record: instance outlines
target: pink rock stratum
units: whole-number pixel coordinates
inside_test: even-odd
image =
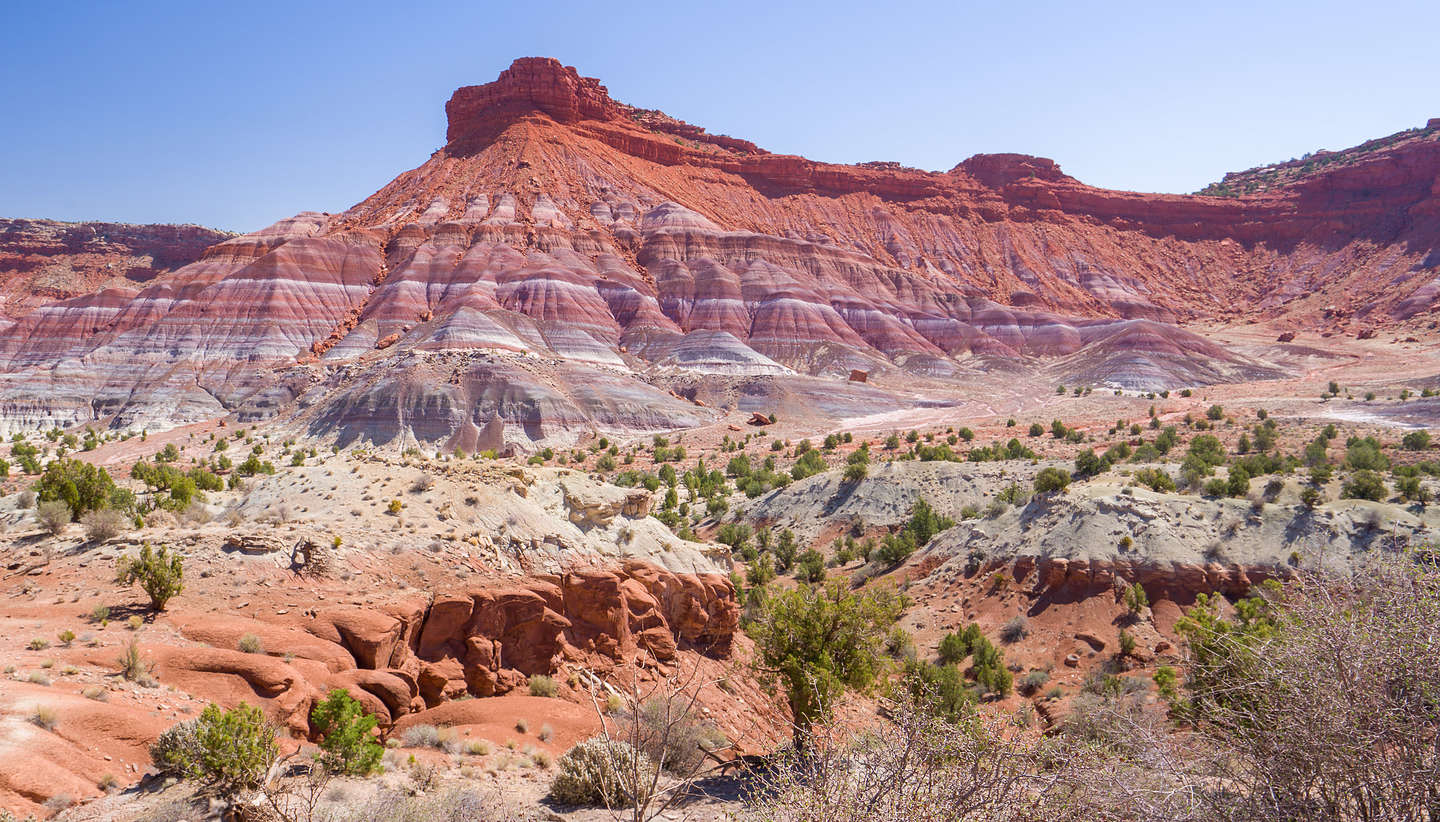
[[[84,423],[157,427],[231,414],[244,421],[291,413],[316,432],[388,442],[405,431],[424,441],[466,444],[498,417],[511,437],[538,439],[566,430],[672,428],[709,422],[716,412],[674,394],[657,375],[692,373],[778,379],[898,373],[945,381],[1024,358],[1061,361],[1076,380],[1136,389],[1267,377],[1274,369],[1180,327],[1198,321],[1246,318],[1323,331],[1427,321],[1440,291],[1440,127],[1422,128],[1255,194],[1236,196],[1148,195],[1091,188],[1065,175],[1053,161],[1020,155],[981,155],[940,174],[880,163],[841,167],[778,154],[610,99],[605,87],[554,60],[526,57],[489,84],[459,89],[448,103],[447,146],[340,215],[303,213],[260,232],[218,242],[191,264],[137,282],[51,302],[0,323],[0,427]]]

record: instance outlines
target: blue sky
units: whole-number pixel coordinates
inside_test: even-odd
[[[196,223],[249,231],[300,210],[342,210],[423,160],[444,142],[443,103],[456,86],[488,82],[516,56],[551,55],[606,83],[616,98],[754,141],[766,149],[835,162],[890,160],[941,171],[977,152],[1015,151],[1052,157],[1071,175],[1092,184],[1133,190],[1187,192],[1234,170],[1392,133],[1440,115],[1440,63],[1434,48],[1440,2],[1424,2],[1001,3],[831,2],[628,3],[330,2],[97,2],[11,3],[0,19],[0,216]]]

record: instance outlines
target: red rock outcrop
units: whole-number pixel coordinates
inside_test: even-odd
[[[158,680],[230,705],[243,700],[258,703],[295,734],[307,735],[310,706],[332,688],[345,688],[387,727],[396,719],[462,695],[493,696],[524,686],[532,674],[553,674],[567,666],[582,666],[603,676],[620,668],[671,664],[682,650],[722,659],[730,655],[740,612],[730,580],[718,575],[681,575],[633,560],[616,569],[578,571],[435,594],[432,600],[399,600],[386,607],[331,606],[316,610],[298,626],[214,615],[180,619],[179,630],[188,639],[216,647],[146,646]],[[230,650],[246,634],[258,640],[259,654]]]
[[[1034,593],[1053,600],[1076,601],[1118,590],[1119,586],[1141,583],[1152,601],[1166,600],[1182,605],[1192,604],[1198,594],[1220,593],[1232,598],[1246,595],[1253,586],[1271,578],[1286,579],[1291,576],[1287,568],[1281,567],[1212,563],[1200,564],[1180,562],[1161,563],[1138,561],[1096,561],[1055,557],[1018,557],[1012,560],[990,562],[980,570],[982,575],[1001,573],[1026,586]]]
[[[435,704],[446,695],[466,692],[486,696],[510,690],[533,674],[549,674],[565,661],[580,663],[604,672],[639,655],[662,662],[673,660],[680,647],[715,656],[728,656],[740,613],[729,580],[719,576],[681,576],[638,562],[630,562],[620,571],[578,571],[510,587],[490,587],[435,596],[413,650],[420,661],[421,693],[427,704]]]
[[[623,374],[652,364],[724,373],[845,377],[853,370],[958,376],[960,358],[1070,357],[1065,369],[1083,380],[1152,388],[1268,375],[1260,365],[1175,327],[1191,320],[1283,318],[1290,327],[1381,326],[1428,316],[1440,291],[1440,128],[1433,124],[1257,194],[1240,196],[1155,195],[1092,188],[1068,176],[1051,160],[1012,154],[977,155],[942,173],[884,164],[834,165],[778,154],[613,100],[603,85],[553,60],[526,57],[488,84],[459,89],[448,103],[447,145],[342,215],[303,214],[256,234],[220,242],[193,264],[151,280],[140,292],[105,291],[40,307],[5,326],[0,342],[0,421],[33,426],[103,420],[113,425],[186,421],[230,412],[251,420],[299,405],[310,408],[313,431],[386,439],[406,430],[435,442],[467,441],[497,416],[506,435],[536,438],[559,427],[682,427],[709,415]],[[536,354],[544,366],[446,362],[434,379],[411,379],[439,353]]]
[[[235,235],[195,225],[142,225],[96,222],[75,223],[28,219],[0,219],[0,315],[17,317],[43,304],[90,293],[103,288],[131,288],[198,260],[206,249]]]

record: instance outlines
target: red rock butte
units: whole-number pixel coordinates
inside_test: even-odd
[[[867,398],[899,379],[958,384],[978,372],[1044,363],[1063,381],[1145,390],[1280,376],[1284,368],[1223,347],[1184,326],[1205,322],[1265,321],[1282,329],[1371,334],[1376,326],[1420,327],[1432,319],[1440,278],[1440,122],[1341,151],[1242,172],[1213,187],[1220,196],[1146,194],[1092,188],[1068,176],[1052,160],[1013,154],[977,155],[939,173],[882,162],[838,166],[780,154],[612,99],[604,85],[552,59],[524,57],[489,84],[459,88],[447,104],[447,143],[428,160],[341,214],[303,213],[262,231],[217,243],[193,263],[149,279],[42,304],[0,325],[0,425],[165,425],[230,414],[247,421],[288,414],[314,433],[387,441],[404,432],[424,441],[539,440],[559,431],[680,428],[715,418],[685,385],[743,380],[813,386],[868,371]]]

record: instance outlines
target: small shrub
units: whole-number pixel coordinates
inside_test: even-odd
[[[89,686],[82,690],[82,695],[86,698],[95,701],[107,701],[108,697],[108,692],[101,686]]]
[[[552,727],[548,724],[543,724],[537,733],[537,737],[541,742],[546,742],[553,737],[554,731]]]
[[[518,732],[523,734],[528,732],[529,729],[528,720],[522,717],[517,720],[515,724],[515,728]]]
[[[71,521],[71,508],[64,502],[59,500],[41,501],[37,507],[35,515],[37,520],[44,530],[53,536],[57,536],[64,531]]]
[[[138,557],[125,557],[120,560],[116,578],[117,584],[128,586],[137,582],[150,598],[152,607],[156,610],[164,610],[166,603],[183,589],[183,565],[181,557],[177,554],[172,554],[163,546],[155,553],[147,542],[142,548]]]
[[[193,719],[178,723],[160,734],[150,747],[149,751],[153,762],[161,772],[177,775],[183,775],[187,763],[199,759],[200,753],[195,730],[199,720]]]
[[[1053,467],[1047,467],[1040,470],[1035,477],[1033,486],[1035,493],[1042,494],[1062,491],[1072,481],[1069,473],[1061,469]]]
[[[1030,672],[1023,677],[1017,686],[1017,690],[1023,695],[1029,696],[1038,692],[1049,682],[1050,675],[1047,671],[1041,670],[1036,670]]]
[[[46,730],[52,730],[58,725],[58,714],[53,708],[46,706],[38,706],[32,710],[29,720],[31,723]]]
[[[565,753],[557,762],[557,773],[551,785],[550,796],[560,804],[612,807],[644,798],[654,766],[646,756],[627,743],[602,737],[596,737],[578,744]],[[633,784],[635,774],[640,774],[639,784]]]
[[[326,699],[315,706],[311,713],[311,724],[322,736],[320,762],[333,773],[357,776],[369,775],[379,769],[384,750],[372,735],[378,721],[375,716],[366,712],[360,704],[344,690],[336,688],[330,691]]]
[[[943,637],[939,644],[938,654],[942,664],[952,664],[960,661],[970,655],[983,636],[978,625],[972,623],[960,633],[950,633]]]
[[[72,644],[76,637],[73,631],[67,629],[60,631],[57,635],[57,637],[63,645],[67,647]]]
[[[177,513],[178,520],[184,524],[194,526],[202,525],[211,521],[211,514],[209,509],[204,503],[197,501],[192,501]],[[281,521],[287,518],[282,516]]]
[[[1126,588],[1123,599],[1129,613],[1133,615],[1138,615],[1150,605],[1146,591],[1140,583],[1136,582]]]
[[[623,732],[624,737],[635,741],[643,755],[669,772],[681,777],[697,772],[704,763],[707,752],[726,747],[729,743],[725,736],[715,725],[688,709],[682,700],[656,697],[643,702],[637,711],[622,720],[623,725],[628,726]]]
[[[30,640],[27,646],[31,650],[44,650],[48,648],[50,644],[49,641],[38,637]]]
[[[143,661],[140,652],[138,637],[132,635],[119,659],[120,671],[123,678],[128,681],[138,682],[149,676],[149,665]]]
[[[1361,470],[1356,472],[1352,478],[1342,486],[1341,499],[1361,499],[1373,501],[1380,501],[1389,493],[1382,477],[1373,470]]]
[[[1127,657],[1132,656],[1135,652],[1138,644],[1136,638],[1126,630],[1121,629],[1119,633],[1119,646],[1121,655]]]
[[[237,641],[237,649],[242,652],[248,654],[260,654],[264,652],[262,640],[256,634],[245,634]]]
[[[407,747],[425,747],[439,749],[443,748],[444,736],[439,729],[433,725],[425,724],[418,724],[405,729],[401,736],[402,743]]]
[[[552,698],[557,696],[558,692],[558,685],[552,677],[537,674],[530,677],[528,684],[529,692],[531,696]]]
[[[1154,673],[1153,680],[1161,697],[1173,704],[1179,702],[1179,677],[1174,667],[1167,665],[1162,665]]]
[[[104,623],[108,622],[112,610],[107,606],[101,605],[95,607],[90,614],[91,621],[95,623]]]
[[[488,741],[481,739],[475,739],[467,742],[464,749],[467,754],[477,756],[487,756],[492,750]]]
[[[175,734],[169,740],[163,733],[151,750],[157,765],[216,788],[223,795],[234,795],[243,789],[256,787],[261,783],[278,755],[276,732],[259,708],[243,703],[227,712],[214,704],[209,705],[197,719],[171,729]],[[156,757],[162,739],[167,743]]]
[[[1028,636],[1030,630],[1028,620],[1022,615],[1017,615],[1005,623],[1000,630],[1000,638],[1007,643],[1014,643]]]
[[[85,529],[87,540],[96,543],[108,541],[122,533],[127,523],[127,518],[121,512],[108,508],[85,512],[81,517],[81,522]]]

